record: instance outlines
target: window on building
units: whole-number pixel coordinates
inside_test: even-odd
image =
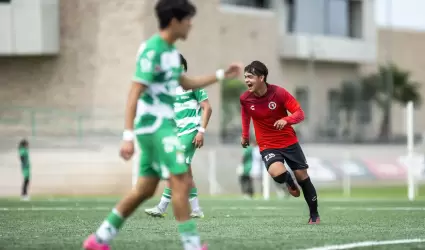
[[[339,115],[340,109],[340,94],[338,90],[334,89],[330,89],[328,92],[327,96],[328,102],[328,117],[330,124],[335,125],[339,125],[340,123],[340,113]]]
[[[228,4],[243,6],[247,7],[260,8],[271,8],[271,4],[272,0],[221,0],[221,3]]]
[[[305,114],[306,120],[308,119],[309,115],[309,98],[308,87],[296,87],[295,92],[295,97],[296,99],[300,104]]]
[[[297,32],[300,33],[319,34],[332,36],[353,37],[358,38],[362,37],[362,0],[316,0],[312,1],[306,0],[284,0],[286,15],[286,28],[289,33]]]
[[[294,0],[295,16],[294,32],[300,33],[315,34],[324,34],[325,30],[325,15],[326,11],[325,6],[325,0],[316,0],[312,1],[304,0]]]
[[[355,38],[362,38],[363,28],[362,29],[363,23],[363,12],[362,8],[363,2],[358,0],[351,0],[349,3],[349,36]]]
[[[348,36],[349,32],[349,5],[348,0],[327,0],[325,4],[327,5],[325,9],[327,13],[325,15],[325,34],[335,36]]]
[[[295,28],[295,0],[285,0],[286,21],[286,28],[288,33],[290,33],[294,32]]]

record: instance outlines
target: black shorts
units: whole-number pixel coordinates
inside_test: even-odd
[[[275,162],[279,162],[286,163],[292,171],[298,170],[307,169],[308,165],[304,154],[298,142],[294,144],[284,148],[278,149],[266,149],[261,151],[261,155],[267,169],[269,168],[269,166]]]

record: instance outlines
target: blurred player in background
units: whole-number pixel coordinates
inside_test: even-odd
[[[204,215],[199,205],[197,189],[193,180],[191,164],[194,155],[197,148],[202,148],[204,141],[204,134],[212,112],[211,106],[208,100],[208,95],[204,89],[185,90],[179,85],[176,90],[176,99],[174,105],[174,110],[176,114],[175,118],[178,130],[177,135],[179,138],[184,149],[186,165],[188,164],[190,174],[192,178],[192,183],[189,198],[192,207],[191,218],[203,218]],[[152,208],[144,210],[149,215],[155,217],[163,217],[172,197],[172,189],[171,191],[168,181],[167,186],[164,190],[159,204]],[[187,72],[188,67],[186,59],[180,54],[182,66],[185,72]]]
[[[300,146],[295,132],[292,126],[304,120],[304,113],[296,99],[291,94],[281,87],[267,83],[268,69],[261,61],[254,61],[245,67],[244,72],[245,82],[249,89],[240,96],[242,123],[242,134],[241,143],[243,147],[249,146],[249,130],[251,118],[253,122],[256,138],[265,164],[269,173],[276,182],[281,184],[286,183],[289,193],[297,198],[300,194],[300,190],[285,167],[284,162],[291,168],[302,190],[310,211],[309,224],[318,224],[320,221],[318,209],[317,193],[313,185],[307,172],[308,166],[305,156]],[[292,115],[287,115],[289,111]]]
[[[173,108],[176,88],[179,84],[186,89],[195,89],[205,87],[220,80],[234,78],[238,76],[241,70],[239,65],[232,65],[226,70],[217,70],[216,74],[194,78],[183,75],[179,54],[174,44],[179,39],[185,40],[191,28],[191,20],[196,12],[195,6],[187,0],[159,0],[155,7],[155,12],[159,22],[160,32],[141,44],[138,52],[135,72],[128,97],[125,115],[125,128],[120,153],[121,157],[125,160],[130,160],[134,152],[134,139],[136,139],[141,150],[138,180],[135,186],[115,207],[106,218],[94,234],[90,235],[83,244],[83,248],[87,250],[110,250],[110,243],[115,237],[125,221],[137,208],[141,204],[154,195],[155,191],[165,169],[170,173],[170,182],[173,193],[172,200],[175,218],[178,222],[178,229],[184,249],[189,250],[207,249],[206,245],[202,246],[195,221],[190,218],[189,194],[191,183],[191,177],[188,172],[188,167],[185,161],[182,147],[177,134],[177,129],[174,119],[175,113]]]
[[[255,139],[251,141],[251,145],[248,145],[244,150],[241,163],[238,167],[237,172],[239,176],[239,180],[244,198],[249,199],[253,199],[255,192],[254,184],[254,180],[260,180],[262,184],[263,178],[263,171],[264,165],[258,144],[257,144]],[[287,192],[287,188],[281,184],[275,182],[276,186],[276,193],[278,198],[282,198],[286,196]]]
[[[29,200],[28,191],[28,189],[30,181],[31,166],[29,156],[29,144],[27,140],[24,139],[19,142],[18,149],[18,151],[20,159],[21,164],[21,168],[23,176],[23,181],[21,193],[21,199],[25,201]]]
[[[239,180],[241,187],[242,192],[245,198],[250,199],[254,198],[254,178],[261,178],[262,170],[262,160],[260,152],[258,146],[254,140],[251,145],[247,146],[244,150],[241,164],[238,168]]]

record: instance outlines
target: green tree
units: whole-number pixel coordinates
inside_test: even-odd
[[[362,94],[374,101],[378,107],[382,110],[382,117],[379,135],[379,139],[384,140],[388,140],[391,134],[391,104],[395,102],[405,106],[409,101],[413,101],[416,107],[421,104],[421,96],[419,90],[420,84],[411,80],[411,76],[410,72],[399,68],[393,64],[388,64],[379,68],[378,72],[363,77],[362,82],[363,93]]]
[[[358,93],[357,95],[359,87],[353,82],[347,81],[346,81],[342,83],[342,84],[339,91],[339,97],[340,110],[344,111],[345,113],[345,119],[346,117],[345,125],[343,131],[343,136],[348,136],[352,134],[351,127],[352,127],[354,114],[356,110],[356,104]]]
[[[230,80],[225,80],[222,85],[221,92],[222,102],[221,107],[222,111],[221,124],[221,132],[222,138],[227,137],[229,133],[237,127],[235,124],[235,119],[240,119],[240,106],[239,97],[246,89],[245,85],[242,81],[235,79]],[[237,124],[240,126],[240,123]]]

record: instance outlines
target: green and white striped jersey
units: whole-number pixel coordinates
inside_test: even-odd
[[[135,128],[134,130],[135,134],[145,134],[154,133],[161,126],[164,119],[174,119],[175,114],[174,111],[175,91],[179,84],[179,80],[183,71],[181,65],[179,53],[174,45],[170,45],[157,34],[140,45],[137,57],[136,69],[133,77],[133,81],[138,82],[147,86],[147,90],[140,97],[138,101],[136,117],[134,122]]]
[[[200,103],[203,101],[208,99],[208,95],[204,89],[189,90],[185,90],[180,86],[176,88],[176,97],[174,105],[174,110],[176,115],[175,118],[178,130],[178,136],[190,133],[196,130],[200,126],[201,118],[201,112]]]

